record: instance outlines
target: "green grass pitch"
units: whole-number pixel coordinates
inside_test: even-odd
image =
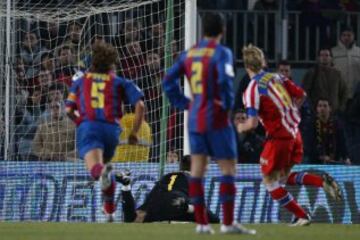
[[[257,230],[258,234],[253,236],[243,235],[222,235],[218,234],[212,235],[198,235],[194,233],[195,224],[172,224],[162,223],[140,224],[128,224],[116,223],[112,224],[72,223],[32,223],[0,223],[0,239],[5,240],[68,240],[72,239],[77,240],[119,240],[123,239],[132,240],[175,240],[212,239],[226,240],[227,239],[247,239],[288,240],[360,240],[360,225],[321,224],[313,224],[307,227],[301,227],[291,228],[284,224],[261,224],[247,225]],[[214,229],[218,232],[219,226],[215,224]]]

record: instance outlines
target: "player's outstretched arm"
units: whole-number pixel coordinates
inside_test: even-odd
[[[182,91],[179,81],[180,77],[182,77],[184,73],[183,60],[185,58],[185,54],[183,53],[176,62],[167,72],[162,83],[164,91],[171,104],[172,105],[177,108],[181,110],[184,110],[189,108],[190,101],[191,100],[186,97]]]
[[[77,106],[76,101],[77,103],[77,97],[76,93],[79,85],[79,82],[82,80],[77,80],[73,82],[68,95],[67,99],[65,100],[66,108],[66,113],[69,118],[77,125],[79,125],[81,121],[80,118],[80,116],[76,114]]]
[[[137,134],[141,126],[142,122],[144,119],[145,110],[145,106],[144,101],[140,99],[137,102],[135,105],[135,118],[133,128],[129,136],[129,144],[136,144],[138,141]]]

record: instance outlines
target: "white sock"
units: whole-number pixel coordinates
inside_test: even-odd
[[[124,185],[121,187],[121,191],[130,191],[131,189],[131,185],[130,184],[128,185]]]
[[[194,206],[189,204],[188,207],[187,213],[188,212],[189,213],[193,213],[194,211]]]

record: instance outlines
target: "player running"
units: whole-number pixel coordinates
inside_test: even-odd
[[[220,229],[220,233],[249,233],[254,234],[255,230],[249,230],[238,224],[234,224],[234,201],[236,189],[234,183],[234,177],[236,173],[236,161],[237,157],[235,133],[232,129],[229,113],[232,108],[234,99],[233,94],[233,80],[234,76],[233,63],[233,57],[231,51],[220,43],[224,30],[224,21],[220,14],[210,13],[203,16],[204,38],[187,51],[183,52],[177,61],[168,71],[163,82],[163,88],[172,105],[182,110],[189,109],[188,127],[192,162],[191,167],[191,177],[189,183],[189,195],[195,209],[196,233],[214,233],[209,224],[205,206],[203,181],[209,156],[217,160],[223,175],[220,184],[220,197],[223,213],[223,221]],[[179,78],[185,75],[189,80],[193,97],[192,101],[185,96],[181,90]]]
[[[116,207],[114,202],[115,182],[111,172],[112,168],[110,164],[107,164],[113,156],[118,140],[121,129],[119,125],[119,120],[122,116],[121,108],[124,101],[128,101],[130,104],[135,106],[135,122],[131,133],[129,136],[129,144],[136,144],[137,140],[137,134],[144,116],[144,109],[143,94],[133,82],[122,78],[115,75],[112,70],[117,56],[116,51],[111,45],[104,43],[96,43],[93,49],[93,54],[92,65],[89,71],[73,82],[66,103],[66,110],[68,115],[77,125],[77,147],[80,157],[85,160],[86,166],[94,180],[100,180],[101,187],[104,204],[103,209],[108,221],[112,221],[114,212]]]
[[[264,55],[261,49],[254,46],[250,45],[243,48],[243,57],[245,68],[251,79],[251,81],[245,92],[243,97],[248,117],[244,122],[238,124],[237,128],[239,132],[245,132],[256,128],[259,120],[265,128],[267,136],[263,151],[260,158],[261,169],[263,176],[263,181],[272,198],[278,201],[280,205],[284,207],[296,216],[291,226],[302,226],[311,224],[311,218],[284,187],[286,184],[291,185],[309,185],[322,188],[337,200],[341,200],[341,192],[336,182],[328,174],[324,174],[322,177],[304,172],[294,172],[290,173],[291,168],[302,161],[303,155],[303,145],[301,135],[298,128],[300,121],[300,115],[298,109],[302,104],[306,96],[305,92],[291,81],[278,74],[266,72],[262,70]]]

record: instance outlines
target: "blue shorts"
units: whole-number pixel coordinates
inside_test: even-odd
[[[112,158],[114,154],[116,148],[119,142],[119,138],[121,131],[120,125],[115,124],[111,124],[103,122],[90,121],[86,121],[81,123],[77,130],[77,146],[79,153],[81,159],[84,159],[85,154],[91,150],[98,148],[101,148],[103,151],[103,157],[107,159]]]
[[[200,154],[210,156],[216,159],[237,159],[236,137],[234,128],[232,126],[228,126],[228,127],[203,133],[189,132],[190,148],[191,154]]]

